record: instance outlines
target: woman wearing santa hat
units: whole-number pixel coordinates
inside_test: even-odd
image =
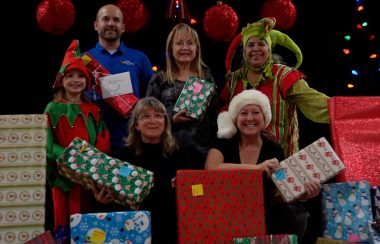
[[[246,169],[261,170],[265,173],[263,178],[266,228],[268,234],[295,234],[301,239],[306,229],[308,221],[309,214],[300,202],[287,203],[282,199],[276,187],[269,177],[279,166],[279,161],[284,160],[284,154],[281,146],[273,141],[270,133],[265,130],[272,118],[271,107],[268,97],[258,90],[245,90],[232,98],[227,110],[218,115],[217,124],[218,126],[217,139],[209,151],[206,162],[206,169]],[[320,182],[310,182],[305,185],[306,192],[301,198],[301,200],[307,200],[313,198],[319,194],[321,187]]]

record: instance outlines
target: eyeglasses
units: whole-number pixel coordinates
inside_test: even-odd
[[[143,114],[139,116],[139,120],[143,122],[151,121],[152,120],[156,122],[160,122],[164,120],[165,118],[165,114],[161,113],[155,113],[153,114]]]

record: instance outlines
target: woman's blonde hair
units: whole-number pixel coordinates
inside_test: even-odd
[[[176,148],[175,138],[173,137],[171,129],[171,122],[167,113],[165,106],[157,99],[153,97],[144,97],[136,104],[134,108],[131,116],[129,120],[128,129],[129,134],[125,141],[126,142],[126,146],[134,148],[137,156],[142,154],[142,141],[141,132],[136,129],[136,127],[139,118],[142,113],[149,109],[153,109],[156,113],[157,112],[161,113],[165,115],[165,128],[163,133],[162,133],[160,142],[162,149],[162,153],[165,158],[172,153]]]
[[[207,68],[201,57],[201,47],[199,37],[196,31],[186,23],[180,23],[173,27],[167,38],[166,45],[166,71],[164,77],[164,81],[174,84],[175,78],[179,73],[179,69],[175,61],[173,54],[173,40],[176,34],[182,35],[189,34],[194,41],[196,45],[196,55],[193,61],[192,61],[190,69],[196,76],[202,79],[205,79],[204,68]]]

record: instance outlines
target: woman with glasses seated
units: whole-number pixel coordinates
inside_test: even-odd
[[[153,97],[144,97],[136,105],[129,120],[128,131],[128,136],[125,140],[125,147],[116,152],[115,157],[154,172],[154,185],[147,197],[140,206],[139,210],[146,210],[151,212],[152,226],[152,239],[153,243],[176,243],[177,236],[176,209],[175,189],[173,185],[177,169],[186,169],[188,164],[187,160],[186,152],[179,149],[171,132],[171,122],[164,106],[160,101]]]

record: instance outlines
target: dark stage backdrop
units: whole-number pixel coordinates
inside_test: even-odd
[[[93,28],[93,22],[98,8],[107,3],[112,3],[116,1],[92,0],[72,0],[76,11],[75,21],[72,27],[62,35],[56,35],[42,31],[39,27],[36,18],[36,9],[41,0],[29,0],[27,1],[9,1],[3,11],[9,11],[7,21],[4,21],[2,53],[6,53],[2,62],[5,66],[0,98],[1,102],[0,114],[19,114],[42,113],[46,105],[51,99],[51,87],[58,71],[65,51],[73,38],[79,39],[82,52],[94,46],[97,40],[97,36]],[[379,95],[379,91],[375,89],[375,80],[379,81],[379,75],[369,75],[365,81],[354,92],[345,88],[345,81],[347,77],[346,68],[341,58],[342,38],[344,34],[353,29],[355,0],[334,0],[334,4],[330,2],[313,0],[293,0],[297,13],[296,21],[292,28],[282,31],[291,36],[300,47],[303,52],[304,60],[299,70],[306,74],[309,85],[330,96],[351,95]],[[151,21],[142,29],[135,33],[125,33],[122,40],[131,47],[139,49],[146,53],[153,65],[163,67],[165,43],[167,35],[174,23],[164,18],[168,0],[142,0],[151,16]],[[205,37],[200,21],[194,27],[198,30],[201,40],[204,62],[210,66],[219,85],[223,84],[225,71],[224,66],[225,56],[229,43],[211,41]],[[239,17],[239,30],[248,23],[256,21],[260,18],[260,10],[263,0],[225,0],[236,12]],[[319,125],[307,120],[300,114],[300,129],[301,145],[308,144],[322,136],[329,136],[329,125]],[[215,4],[216,0],[187,0],[191,16],[203,18],[205,11]],[[378,0],[367,0],[369,21],[375,22],[374,3]],[[294,64],[294,58],[292,54],[278,47],[277,52],[283,55],[289,64]],[[379,34],[379,28],[374,30]]]

